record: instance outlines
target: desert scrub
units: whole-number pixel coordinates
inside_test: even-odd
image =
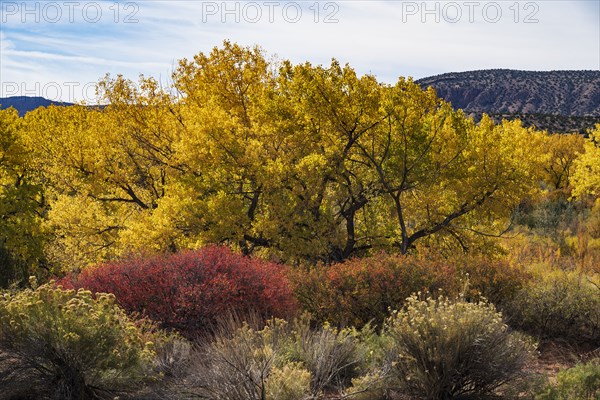
[[[389,309],[398,309],[402,307],[406,298],[415,292],[424,290],[435,291],[441,288],[450,295],[456,295],[463,289],[464,281],[468,278],[470,284],[468,296],[474,298],[481,294],[500,307],[511,301],[521,288],[529,282],[530,277],[523,267],[515,266],[506,261],[475,255],[455,255],[443,257],[436,252],[429,250],[419,254],[399,255],[380,253],[364,258],[354,258],[341,263],[293,269],[288,272],[296,296],[302,308],[310,313],[315,321],[319,323],[328,322],[335,326],[353,326],[359,328],[368,323],[380,328],[389,314]]]
[[[360,383],[360,392],[373,389],[380,380],[376,375],[379,371],[366,368],[366,347],[360,338],[361,332],[349,329],[341,330],[326,326],[311,328],[309,318],[305,316],[288,323],[283,320],[270,320],[265,327],[256,326],[256,321],[244,322],[234,321],[220,325],[211,341],[203,344],[189,370],[190,376],[187,380],[192,383],[188,391],[202,398],[237,400],[291,400],[314,399],[333,394],[348,395],[357,390],[347,391],[353,381]],[[360,379],[361,374],[369,375]]]
[[[600,400],[600,359],[596,359],[584,364],[579,364],[571,368],[559,372],[556,377],[556,384],[547,386],[544,392],[535,397],[536,400]]]
[[[283,320],[270,320],[266,326],[258,328],[255,322],[239,322],[239,319],[221,323],[215,331],[213,340],[202,345],[191,367],[189,380],[192,384],[188,391],[201,398],[236,400],[301,400],[308,396],[311,378],[310,372],[305,369],[302,364],[289,362],[285,350],[290,340],[288,323]]]
[[[266,381],[266,398],[270,400],[301,400],[307,398],[306,393],[311,381],[311,373],[305,369],[301,363],[286,363],[282,368],[274,367]]]
[[[600,343],[600,289],[592,282],[590,278],[577,271],[566,272],[557,270],[550,272],[546,272],[528,287],[524,288],[516,297],[509,310],[511,315],[510,324],[543,338],[558,338],[573,342],[580,342],[584,340]]]
[[[289,359],[302,363],[311,374],[311,393],[315,398],[326,392],[341,392],[351,384],[352,379],[359,377],[365,366],[365,360],[367,360],[367,348],[360,340],[360,332],[353,329],[336,329],[327,324],[316,328],[311,328],[307,315],[295,320],[290,333],[291,340],[287,342],[285,350]]]
[[[0,386],[14,395],[66,400],[73,399],[93,399],[113,396],[123,389],[130,389],[145,378],[154,356],[153,343],[154,335],[145,330],[128,318],[124,311],[116,305],[114,296],[109,294],[93,294],[88,290],[67,290],[48,284],[35,289],[29,289],[14,293],[5,293],[0,298]]]
[[[417,295],[412,295],[402,310],[394,313],[387,321],[384,334],[390,337],[391,341],[390,347],[393,366],[391,373],[402,391],[420,399],[479,399],[492,394],[497,388],[518,376],[521,369],[533,350],[533,345],[516,333],[511,333],[494,306],[485,301],[470,304],[461,299],[452,301],[445,297],[420,299]]]

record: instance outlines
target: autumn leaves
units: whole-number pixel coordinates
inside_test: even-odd
[[[13,129],[24,152],[27,181],[37,185],[40,204],[36,214],[46,235],[44,255],[51,266],[71,269],[137,252],[176,250],[222,242],[248,253],[256,253],[291,262],[336,261],[379,249],[405,253],[416,246],[435,243],[446,247],[483,248],[488,237],[500,234],[507,226],[512,210],[524,196],[537,188],[547,156],[540,151],[546,135],[522,128],[517,121],[496,125],[485,117],[478,125],[437,98],[433,90],[423,90],[410,80],[401,79],[394,85],[384,85],[371,76],[358,76],[352,68],[333,62],[329,67],[271,61],[257,48],[245,48],[225,42],[223,47],[181,62],[173,75],[173,86],[164,88],[151,78],[142,78],[137,85],[121,77],[102,79],[98,88],[108,104],[105,108],[52,107],[31,112]],[[3,121],[15,117],[4,112]]]

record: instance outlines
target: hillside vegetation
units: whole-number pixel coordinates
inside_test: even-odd
[[[102,109],[79,106],[39,108],[20,117],[15,109],[0,110],[0,388],[0,399],[206,399],[245,400],[374,399],[597,399],[600,394],[600,210],[600,125],[582,135],[551,134],[522,126],[521,121],[495,121],[485,114],[477,122],[408,78],[389,86],[334,61],[328,66],[269,61],[262,50],[225,42],[222,46],[179,62],[170,88],[143,76],[137,84],[120,76],[103,78],[97,87],[106,104]],[[547,348],[562,348],[562,358],[549,360]]]
[[[452,103],[454,107],[474,116],[478,119],[484,113],[493,114],[499,118],[520,119],[527,125],[554,132],[582,132],[600,122],[600,71],[524,71],[496,69],[444,74],[421,79],[416,82],[424,88],[433,87],[441,98]]]

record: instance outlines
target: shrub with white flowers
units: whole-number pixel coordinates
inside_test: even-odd
[[[86,290],[67,290],[48,284],[35,289],[0,295],[0,387],[16,396],[30,396],[65,400],[74,399],[94,399],[116,393],[121,389],[128,388],[142,380],[149,370],[154,355],[153,342],[155,335],[132,321],[116,303],[113,294],[93,294]]]
[[[522,336],[509,330],[502,317],[493,305],[484,300],[477,303],[470,303],[460,299],[453,301],[445,297],[433,298],[414,295],[408,299],[405,307],[400,311],[395,312],[386,322],[385,334],[390,338],[390,349],[393,362],[392,374],[403,392],[413,395],[417,398],[432,399],[481,398],[493,393],[497,388],[517,377],[521,369],[533,350],[533,345]]]

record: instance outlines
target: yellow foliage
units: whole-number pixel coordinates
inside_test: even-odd
[[[45,205],[42,189],[33,164],[33,159],[28,152],[24,141],[26,137],[23,133],[23,121],[18,116],[17,110],[12,109],[0,110],[0,287],[15,282],[25,282],[27,277],[31,273],[37,273],[36,267],[44,263],[43,251],[44,235],[40,227]]]
[[[584,151],[575,162],[575,170],[572,177],[574,187],[573,192],[573,197],[580,197],[587,194],[595,196],[600,196],[600,148],[598,144],[600,140],[600,124],[596,126],[595,130],[591,132],[590,137],[584,144]]]
[[[561,190],[570,188],[571,182],[571,177],[575,168],[574,163],[578,156],[584,152],[584,146],[585,140],[581,135],[575,134],[551,134],[546,137],[542,148],[543,153],[547,155],[548,159],[543,168],[544,172],[544,180],[549,187],[554,190]]]
[[[31,375],[45,380],[51,390],[59,390],[62,384],[67,392],[82,389],[77,385],[87,385],[90,390],[113,390],[137,384],[150,372],[150,364],[155,355],[151,342],[157,338],[129,319],[123,310],[116,305],[114,294],[96,294],[83,290],[65,290],[50,283],[33,289],[27,289],[13,294],[7,293],[0,297],[0,348],[16,365],[20,365],[19,374],[33,369],[44,373]],[[62,398],[70,398],[66,392]]]
[[[51,107],[30,112],[24,120],[28,148],[45,185],[50,210],[46,226],[54,238],[47,251],[52,261],[75,268],[138,251],[170,251],[216,242],[288,261],[334,261],[382,248],[405,252],[430,239],[467,249],[479,246],[478,233],[499,234],[504,230],[514,206],[536,187],[541,160],[542,135],[511,121],[496,125],[486,116],[478,126],[437,97],[433,89],[423,90],[411,80],[400,79],[395,85],[380,84],[373,76],[358,76],[352,68],[334,61],[328,66],[269,61],[260,48],[246,48],[225,41],[222,47],[180,62],[173,76],[173,87],[162,89],[155,79],[141,77],[138,85],[120,76],[103,78],[97,89],[108,104],[104,109],[79,107]]]

